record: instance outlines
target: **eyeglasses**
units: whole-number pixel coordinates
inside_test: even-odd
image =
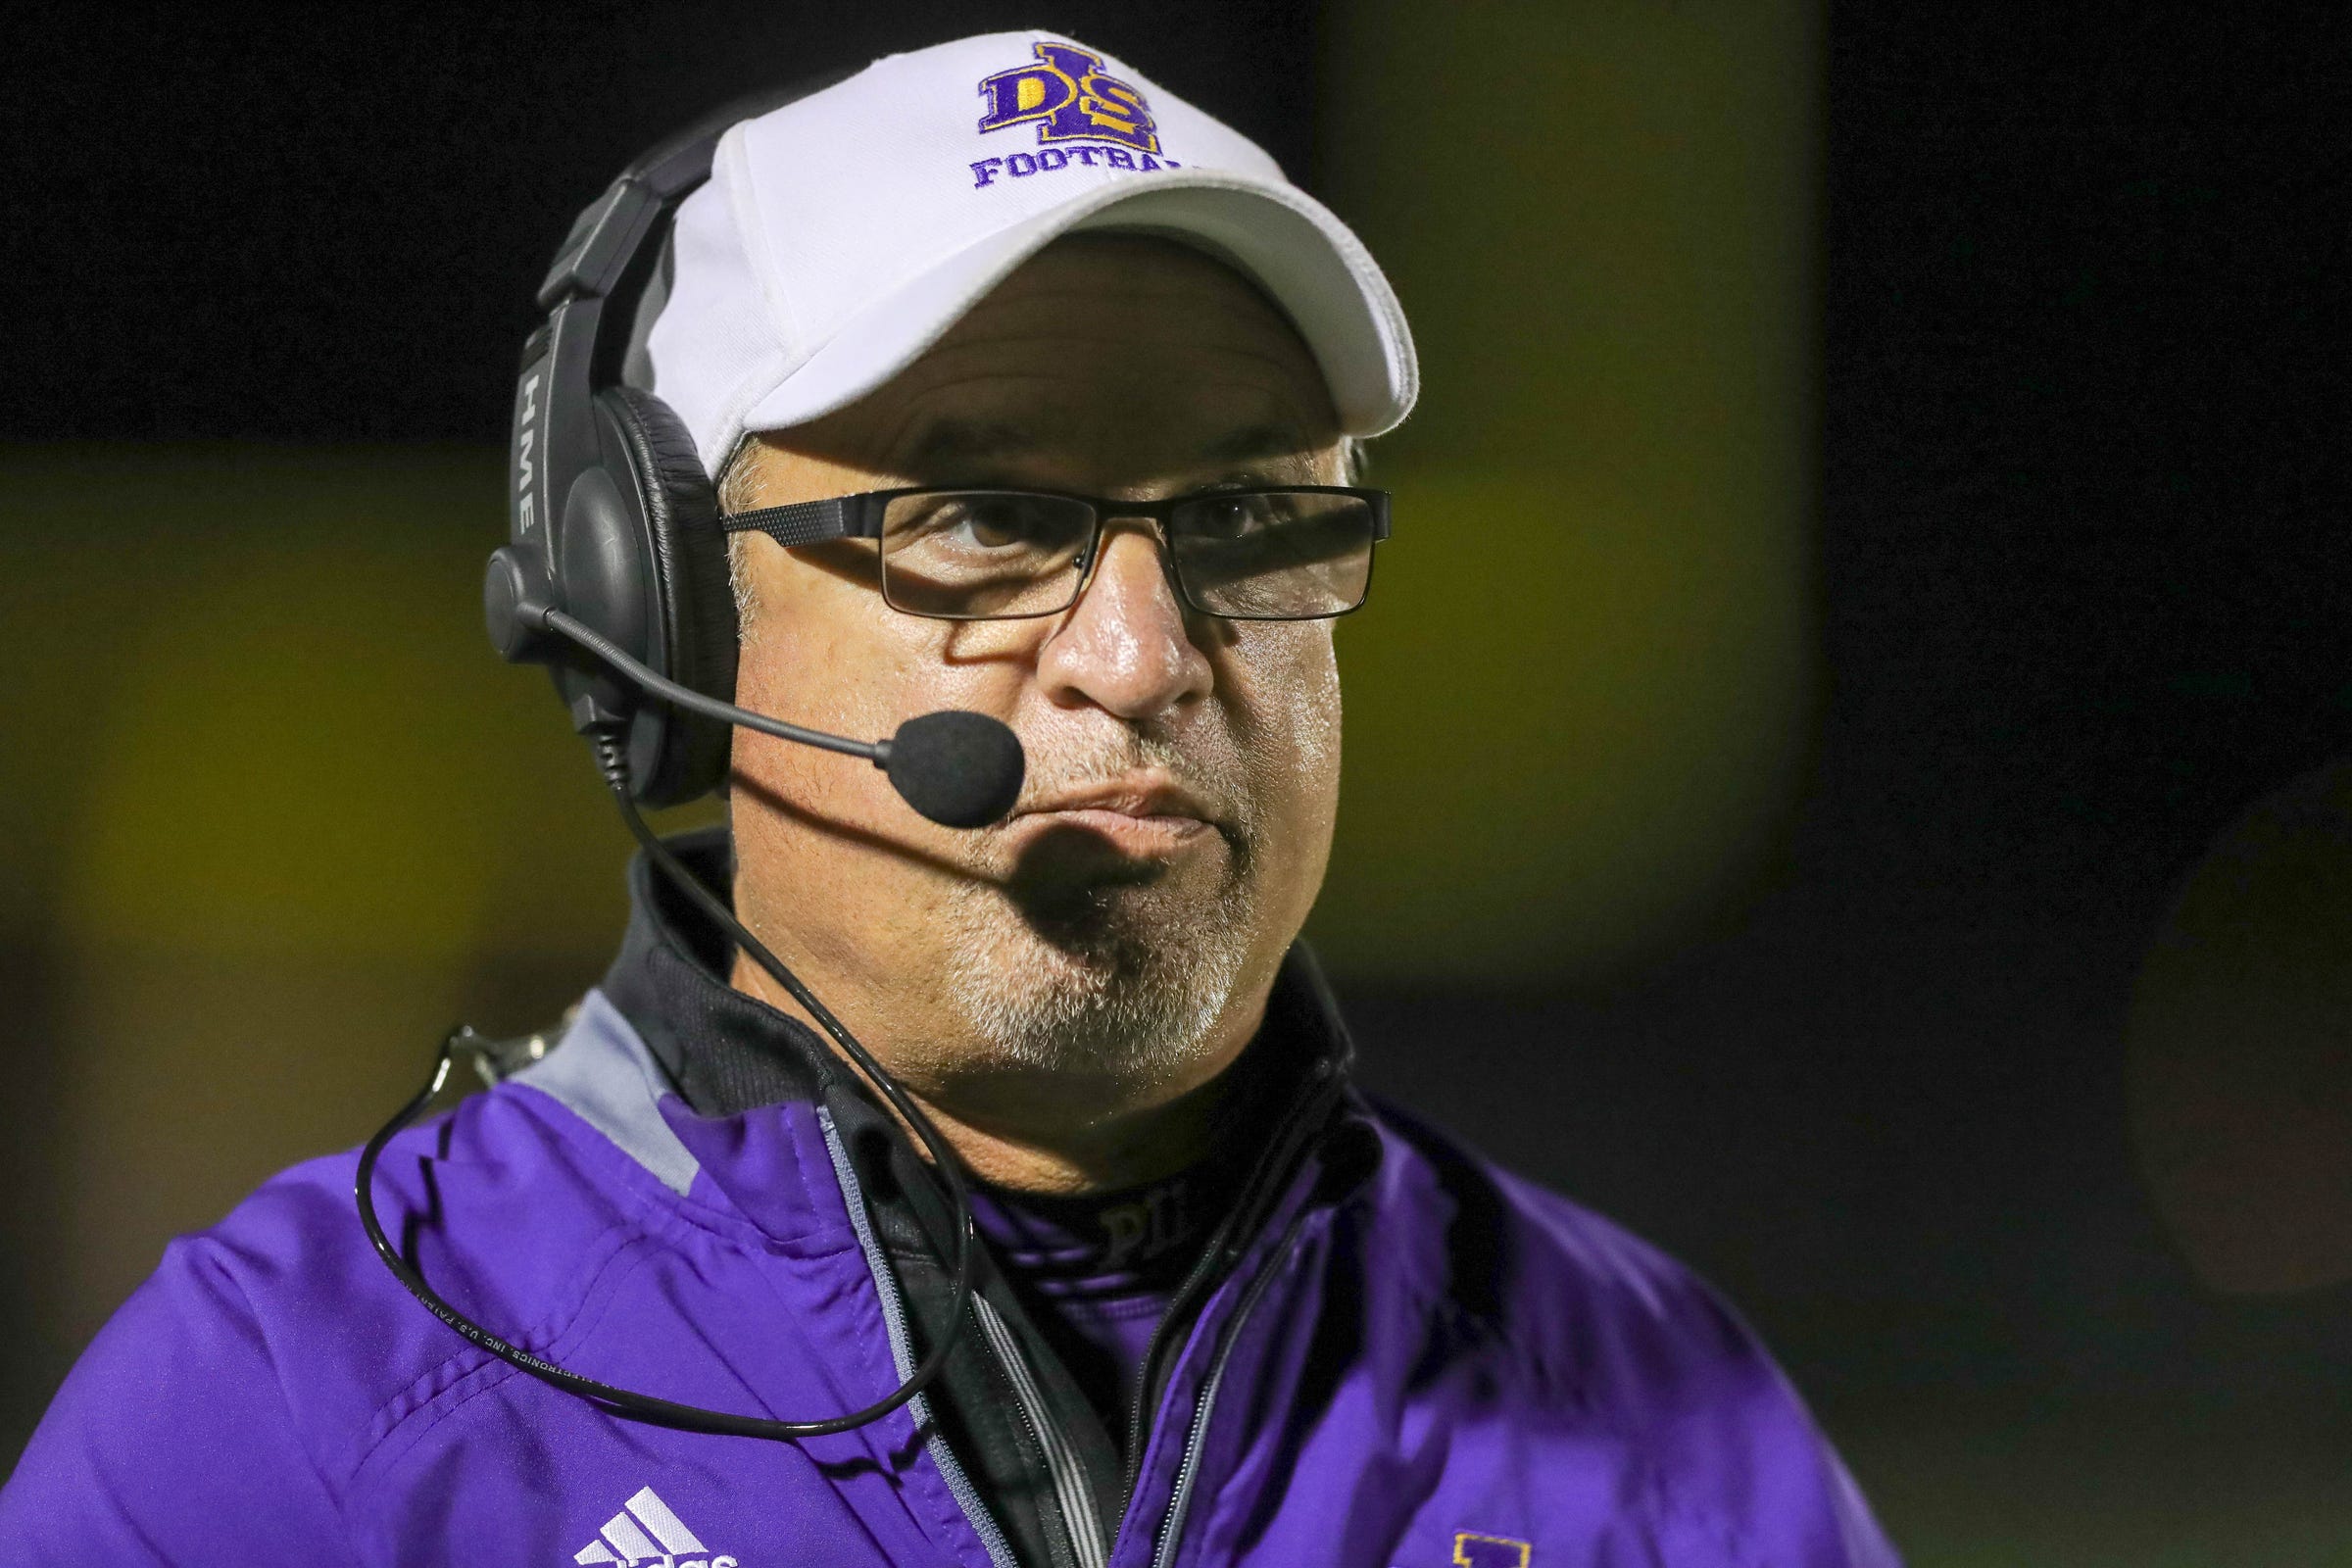
[[[790,548],[854,537],[878,540],[881,590],[887,604],[904,612],[948,619],[1012,619],[1056,613],[1073,606],[1099,554],[1104,522],[1112,516],[1155,521],[1179,594],[1194,612],[1241,620],[1327,619],[1358,609],[1368,592],[1374,544],[1390,535],[1388,492],[1352,487],[1296,486],[1204,491],[1154,502],[1117,501],[1044,491],[960,488],[893,489],[757,510],[721,518],[726,532],[760,531]]]

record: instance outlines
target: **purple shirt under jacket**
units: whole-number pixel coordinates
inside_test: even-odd
[[[1196,1321],[1165,1384],[1117,1538],[1100,1544],[1112,1568],[1338,1564],[1365,1568],[1878,1568],[1897,1562],[1852,1484],[1777,1368],[1736,1315],[1684,1268],[1577,1205],[1493,1168],[1426,1127],[1355,1102],[1378,1156],[1335,1197],[1310,1160]],[[352,1154],[305,1163],[270,1183],[213,1230],[176,1241],[69,1377],[0,1499],[0,1558],[12,1564],[468,1564],[1013,1568],[1004,1533],[920,1402],[857,1432],[796,1444],[684,1433],[618,1418],[485,1355],[419,1309],[371,1254],[352,1210]],[[393,1142],[379,1175],[377,1209],[443,1293],[479,1320],[591,1377],[699,1404],[804,1420],[862,1404],[893,1389],[909,1360],[903,1310],[830,1116],[800,1100],[709,1118],[688,1109],[628,1021],[592,991],[560,1048],[515,1078]]]
[[[1167,1178],[1125,1191],[1087,1197],[1053,1197],[1019,1193],[975,1183],[970,1194],[974,1222],[1007,1281],[1106,1424],[1120,1422],[1138,1395],[1153,1336],[1241,1182],[1231,1152]]]

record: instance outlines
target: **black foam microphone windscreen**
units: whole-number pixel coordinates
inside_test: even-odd
[[[969,710],[948,710],[922,714],[904,723],[893,736],[885,768],[892,785],[912,808],[931,820],[951,827],[973,828],[995,822],[1008,813],[1018,798],[1025,776],[1025,758],[1021,744],[1010,728],[995,718]]]

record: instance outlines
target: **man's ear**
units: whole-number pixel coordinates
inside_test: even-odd
[[[1359,438],[1345,434],[1338,441],[1340,483],[1351,486],[1361,486],[1370,470],[1369,445]]]

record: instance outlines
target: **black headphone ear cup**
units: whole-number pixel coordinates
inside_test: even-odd
[[[662,665],[671,679],[720,701],[733,701],[738,650],[736,611],[713,484],[683,422],[659,397],[623,384],[597,394],[598,411],[627,457],[647,526]],[[723,723],[649,702],[635,714],[630,737],[630,764],[636,798],[653,808],[682,804],[716,789],[727,776],[733,732]]]

